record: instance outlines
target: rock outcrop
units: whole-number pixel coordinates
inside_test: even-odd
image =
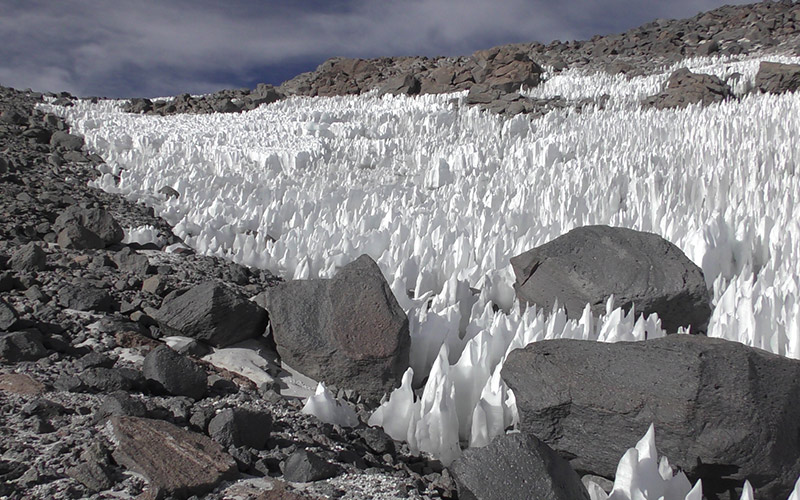
[[[795,92],[800,86],[800,65],[796,64],[785,64],[766,61],[762,61],[759,66],[758,74],[756,74],[755,87],[759,92],[778,94],[789,92]]]
[[[673,72],[667,81],[663,92],[646,98],[642,102],[643,107],[659,109],[674,108],[682,108],[694,104],[705,106],[729,99],[733,96],[730,86],[717,77],[712,75],[694,73],[684,67]]]

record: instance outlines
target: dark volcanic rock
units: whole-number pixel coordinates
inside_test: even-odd
[[[105,242],[95,233],[81,225],[76,221],[70,221],[65,223],[65,227],[58,234],[57,239],[57,243],[61,248],[68,249],[76,249],[80,250],[89,249],[101,249],[106,246]]]
[[[208,432],[211,437],[226,448],[233,446],[238,447],[245,446],[257,449],[263,449],[270,434],[272,423],[271,415],[267,412],[238,407],[224,410],[212,418],[208,425]]]
[[[668,80],[664,91],[656,95],[648,97],[641,102],[645,108],[652,107],[657,109],[674,108],[681,108],[693,104],[700,103],[704,106],[717,102],[723,101],[732,97],[732,92],[730,86],[715,76],[704,74],[693,73],[684,67],[673,72]]]
[[[195,399],[200,399],[205,395],[207,388],[207,375],[204,369],[185,356],[178,353],[166,346],[159,346],[146,355],[143,362],[142,373],[148,383],[153,385],[157,390],[164,391],[172,395],[189,397]]]
[[[286,459],[283,469],[284,480],[294,482],[308,482],[317,481],[330,478],[336,476],[339,471],[338,467],[329,463],[326,460],[311,452],[305,449],[296,451]]]
[[[269,311],[272,330],[278,352],[287,364],[312,378],[344,388],[356,389],[362,396],[377,400],[398,383],[407,367],[410,342],[407,317],[398,304],[376,263],[368,255],[364,255],[344,267],[331,279],[301,280],[288,282],[269,289],[256,299]]]
[[[693,333],[705,331],[711,312],[710,303],[702,270],[686,257],[681,250],[658,235],[624,228],[604,226],[586,226],[575,229],[545,244],[512,258],[511,262],[516,276],[515,289],[520,300],[534,304],[549,312],[557,299],[559,305],[566,308],[568,318],[579,319],[587,302],[596,316],[605,313],[605,302],[612,293],[615,297],[615,305],[628,309],[633,305],[637,314],[648,315],[655,312],[661,319],[663,328],[669,332],[676,332],[678,327],[691,325]]]
[[[69,226],[71,222],[76,222],[101,238],[104,242],[106,246],[121,242],[124,236],[124,232],[120,226],[110,213],[103,209],[99,208],[83,208],[79,206],[71,206],[62,212],[56,220],[54,226],[57,231]]]
[[[64,307],[81,311],[91,311],[106,312],[111,310],[113,305],[113,300],[107,291],[99,288],[87,282],[83,282],[77,285],[73,284],[63,286],[58,292],[58,301],[61,306]]]
[[[217,347],[223,347],[244,340],[262,335],[266,329],[267,317],[266,311],[245,297],[218,283],[210,281],[193,287],[180,296],[165,301],[155,318],[162,328],[177,335],[188,336],[208,343]]]
[[[222,447],[205,436],[179,428],[165,421],[128,417],[112,417],[110,421],[111,431],[117,445],[112,457],[119,464],[146,477],[153,493],[169,494],[181,498],[186,498],[192,495],[200,495],[213,489],[220,481],[233,478],[238,474],[235,460],[223,451]]]
[[[52,134],[50,141],[51,146],[69,151],[80,151],[84,145],[84,141],[83,137],[71,134],[64,131],[57,131]]]
[[[384,86],[380,89],[379,94],[406,95],[414,95],[420,93],[420,81],[413,75],[408,74],[406,75],[401,75],[388,80]]]
[[[41,334],[35,330],[26,330],[17,332],[5,333],[0,333],[0,361],[9,362],[14,362],[31,360],[35,360],[47,355],[47,351],[42,342]]]
[[[46,269],[46,254],[38,244],[31,242],[15,250],[8,262],[8,268],[20,271],[40,271]]]
[[[795,92],[800,86],[800,65],[794,64],[786,64],[764,61],[759,64],[759,70],[756,75],[755,88],[764,93],[771,93],[778,94],[788,92]]]
[[[19,319],[19,315],[16,309],[0,297],[0,330],[6,330],[4,331],[12,330],[18,323]]]
[[[800,407],[796,403],[800,395],[800,361],[785,358],[729,341],[693,335],[673,335],[641,342],[604,343],[573,340],[546,340],[512,352],[504,364],[501,377],[515,394],[522,432],[536,435],[563,456],[572,457],[571,464],[578,472],[613,477],[620,457],[643,436],[652,422],[655,426],[658,450],[693,480],[702,479],[706,497],[713,498],[725,491],[741,488],[745,479],[751,481],[760,499],[787,498],[800,474],[800,448],[797,444],[797,424],[800,420]]]
[[[561,457],[548,446],[533,435],[516,433],[496,437],[488,447],[467,449],[449,468],[458,488],[459,499],[502,500],[532,498],[539,500],[589,500],[589,495],[579,477],[566,460]]]
[[[143,276],[152,273],[153,269],[147,256],[135,252],[129,247],[125,247],[111,256],[113,261],[121,271]]]

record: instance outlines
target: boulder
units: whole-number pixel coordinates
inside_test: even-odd
[[[377,400],[396,386],[407,368],[410,342],[407,317],[398,303],[377,264],[366,254],[345,266],[331,279],[299,280],[283,283],[269,289],[255,299],[269,311],[273,336],[282,360],[290,366],[313,379],[344,388],[354,389],[365,398]]]
[[[80,151],[84,145],[84,140],[82,137],[68,133],[64,131],[57,131],[52,134],[50,141],[50,145],[54,147],[70,151]]]
[[[142,373],[146,380],[156,391],[163,392],[177,396],[185,396],[196,400],[201,398],[205,395],[207,388],[207,375],[204,369],[185,356],[178,353],[166,346],[159,346],[148,353],[143,360]]]
[[[0,361],[5,362],[13,363],[21,361],[27,361],[36,360],[47,355],[47,351],[42,342],[42,335],[36,330],[25,330],[16,332],[4,333],[0,333]]]
[[[312,482],[330,478],[335,476],[339,473],[339,468],[313,453],[305,449],[301,449],[296,451],[286,459],[282,469],[285,481],[298,482]]]
[[[6,331],[13,330],[17,326],[19,319],[18,311],[11,305],[7,303],[4,299],[0,298],[0,331]]]
[[[511,259],[516,278],[515,289],[520,300],[535,305],[549,312],[556,302],[566,309],[568,318],[579,319],[587,302],[596,316],[605,313],[605,304],[610,295],[615,295],[615,305],[627,310],[634,306],[637,314],[657,313],[666,332],[675,332],[681,327],[691,326],[692,332],[705,332],[711,313],[710,302],[702,270],[684,255],[680,249],[658,235],[619,227],[599,226],[584,226],[572,230],[566,234]]]
[[[762,61],[759,66],[758,74],[756,74],[755,87],[759,92],[778,94],[788,92],[795,92],[800,86],[800,65],[796,64],[785,64],[773,62]]]
[[[251,338],[263,335],[266,329],[267,319],[266,311],[245,297],[217,282],[210,281],[195,286],[181,295],[164,301],[155,318],[161,328],[172,335],[185,336],[197,339],[217,347],[222,347]]]
[[[669,108],[680,108],[699,103],[704,106],[729,99],[733,96],[730,86],[717,77],[712,75],[694,73],[684,67],[673,72],[670,76],[663,92],[646,98],[642,102],[642,106],[646,108],[664,109]]]
[[[193,495],[201,495],[210,491],[221,481],[235,478],[237,474],[237,466],[235,460],[223,451],[222,447],[206,436],[179,428],[165,421],[123,416],[110,417],[109,426],[116,446],[112,454],[115,461],[122,466],[144,476],[149,483],[150,489],[154,497],[167,494],[179,498],[186,498]]]
[[[504,46],[475,52],[472,57],[473,66],[472,73],[475,82],[503,92],[511,92],[516,91],[523,87],[535,87],[540,83],[543,70],[537,63],[533,62],[524,50],[511,46]]]
[[[58,292],[58,302],[63,307],[80,311],[110,312],[113,307],[113,299],[106,290],[97,287],[86,281],[75,284],[68,284],[61,287]]]
[[[89,249],[100,249],[105,248],[106,244],[98,235],[81,225],[75,221],[70,221],[65,223],[65,227],[58,232],[57,239],[57,243],[61,248],[82,250]]]
[[[604,343],[566,339],[541,341],[510,353],[502,369],[503,380],[515,395],[521,431],[538,437],[564,457],[569,457],[575,471],[612,478],[621,457],[654,423],[658,450],[693,481],[702,478],[705,496],[711,500],[721,493],[740,488],[747,478],[761,499],[787,498],[800,472],[800,448],[797,441],[797,424],[800,420],[800,362],[726,340],[696,335],[671,335],[640,342]]]
[[[121,242],[124,236],[124,231],[110,213],[103,209],[97,208],[85,208],[75,205],[64,210],[57,218],[54,225],[55,230],[59,231],[64,228],[69,226],[71,222],[75,222],[94,233],[102,239],[106,246]]]
[[[589,500],[589,495],[579,476],[571,467],[568,462],[535,436],[516,433],[496,437],[488,447],[468,449],[448,468],[458,488],[458,496],[463,499],[502,500],[530,498],[540,500]]]
[[[46,269],[46,254],[42,248],[34,242],[30,242],[17,249],[12,255],[8,263],[8,268],[19,271],[40,271]]]
[[[153,273],[154,269],[151,265],[147,256],[137,253],[129,247],[124,247],[113,255],[112,259],[120,271],[126,272],[142,276]]]
[[[420,93],[421,85],[419,80],[413,74],[408,74],[404,75],[399,75],[388,80],[379,91],[380,95],[390,94],[395,95],[414,95]]]
[[[269,437],[272,425],[271,415],[265,411],[260,411],[239,407],[223,410],[212,418],[208,425],[209,436],[226,448],[233,446],[238,447],[245,446],[257,449],[263,449]]]

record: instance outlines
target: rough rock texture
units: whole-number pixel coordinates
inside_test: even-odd
[[[212,113],[216,112],[227,113],[239,112],[252,110],[263,104],[268,104],[282,99],[285,95],[271,85],[261,83],[253,90],[245,89],[223,90],[211,94],[195,97],[188,94],[183,94],[169,100],[154,100],[140,98],[132,99],[122,108],[126,111],[136,113],[167,115],[182,113]]]
[[[123,231],[119,224],[109,212],[100,208],[84,208],[77,206],[72,206],[63,211],[58,217],[54,224],[55,228],[65,228],[71,223],[75,222],[94,233],[102,239],[106,246],[121,242],[124,235]]]
[[[355,390],[364,397],[376,400],[397,385],[407,367],[410,343],[408,320],[377,265],[369,256],[363,255],[339,271],[332,279],[300,280],[283,283],[256,298],[269,311],[273,337],[282,360],[295,369],[317,380]]]
[[[516,433],[496,437],[488,447],[467,449],[449,468],[458,488],[459,499],[503,500],[529,498],[544,500],[588,500],[589,496],[580,478],[565,459],[561,457],[548,446],[534,436]]]
[[[797,441],[797,424],[800,420],[800,361],[785,358],[729,341],[692,335],[672,335],[641,342],[604,343],[563,339],[538,342],[511,353],[504,364],[501,376],[516,396],[521,431],[537,436],[562,455],[571,458],[571,463],[578,472],[613,477],[619,458],[655,423],[657,450],[694,480],[702,479],[706,498],[714,498],[729,490],[740,489],[745,479],[749,480],[762,499],[787,498],[800,472],[800,448]]]
[[[217,347],[223,347],[244,340],[262,335],[266,329],[267,313],[259,306],[227,287],[216,282],[206,282],[190,289],[181,295],[165,301],[155,317],[161,328],[174,334],[191,337],[208,343]]]
[[[308,482],[317,481],[333,477],[338,473],[338,468],[317,455],[306,450],[298,450],[288,457],[283,468],[284,477],[287,481],[298,482]]]
[[[684,67],[675,71],[670,75],[663,92],[646,98],[641,102],[644,108],[650,107],[658,109],[675,108],[680,108],[699,103],[703,106],[723,101],[732,97],[732,91],[729,85],[715,76],[704,74],[694,73]]]
[[[174,351],[166,346],[159,346],[151,351],[143,360],[142,373],[148,383],[153,385],[159,390],[177,396],[184,396],[199,400],[205,395],[207,387],[207,376],[205,370],[190,359]]]
[[[212,418],[208,426],[209,435],[216,441],[225,447],[234,446],[238,447],[245,446],[257,449],[263,449],[270,434],[272,423],[271,415],[267,412],[244,408],[234,408],[224,410]]]
[[[584,226],[572,230],[566,234],[511,259],[516,278],[515,289],[520,300],[550,311],[556,302],[565,309],[569,318],[579,319],[587,302],[595,315],[605,314],[606,299],[613,293],[615,297],[615,305],[628,309],[633,305],[637,314],[648,315],[655,312],[661,319],[663,328],[669,332],[676,332],[678,327],[691,325],[693,333],[705,331],[711,312],[710,302],[702,270],[685,256],[681,250],[658,235],[624,228],[604,226]]]
[[[796,64],[785,64],[773,62],[762,61],[759,66],[759,72],[756,74],[755,87],[759,92],[778,94],[788,92],[795,92],[800,86],[800,65]]]
[[[207,437],[193,432],[187,431],[165,421],[128,417],[112,417],[110,421],[111,431],[116,447],[113,451],[114,458],[117,463],[146,477],[152,489],[181,498],[210,491],[220,481],[233,478],[237,475],[236,462],[220,446]]]

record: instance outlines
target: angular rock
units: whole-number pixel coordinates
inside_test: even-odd
[[[658,235],[624,228],[604,226],[583,226],[575,229],[545,244],[512,258],[511,263],[516,276],[514,287],[520,300],[536,305],[549,313],[557,299],[559,306],[564,307],[569,318],[579,319],[587,302],[596,316],[604,314],[606,301],[612,293],[615,297],[615,305],[628,310],[633,305],[637,314],[657,313],[666,332],[676,332],[679,327],[690,326],[693,333],[705,331],[711,314],[710,302],[702,270],[684,255],[680,249]]]
[[[121,242],[124,236],[124,232],[121,227],[109,212],[100,208],[83,208],[79,206],[71,206],[64,210],[57,218],[54,225],[56,232],[66,227],[72,222],[76,222],[98,236],[105,242],[106,246]]]
[[[420,82],[414,75],[410,74],[399,75],[388,80],[379,91],[380,95],[388,94],[397,95],[412,95],[419,94],[421,89]]]
[[[315,454],[304,449],[296,451],[286,459],[283,468],[284,480],[294,482],[312,482],[330,478],[335,476],[339,473],[339,468]]]
[[[135,252],[129,247],[125,247],[117,252],[111,258],[121,271],[143,276],[148,274],[152,274],[153,270],[153,266],[151,266],[147,256]]]
[[[540,500],[589,500],[589,495],[579,477],[566,460],[533,435],[516,433],[496,437],[488,447],[467,449],[449,468],[458,488],[459,499],[503,500],[529,498]]]
[[[671,335],[666,337],[638,342],[605,343],[564,339],[540,341],[510,353],[502,370],[503,380],[515,394],[522,432],[536,435],[564,457],[571,457],[571,464],[578,472],[613,478],[619,459],[654,423],[658,450],[693,480],[702,479],[706,498],[741,487],[745,479],[749,480],[762,499],[787,498],[800,472],[800,448],[797,444],[797,424],[800,420],[800,407],[796,403],[800,397],[800,362],[726,340],[696,335]]]
[[[342,268],[332,279],[300,280],[283,283],[269,289],[256,299],[269,311],[272,331],[281,359],[290,366],[310,377],[339,387],[355,389],[365,398],[376,400],[397,385],[407,367],[410,342],[407,317],[393,295],[377,264],[368,255],[364,255]]]
[[[180,296],[165,300],[155,317],[161,328],[175,335],[192,337],[218,347],[223,347],[247,339],[263,335],[266,328],[267,318],[266,311],[245,297],[216,282],[210,281],[193,287]]]
[[[132,398],[129,394],[123,391],[117,391],[110,394],[103,396],[101,405],[97,413],[102,416],[125,416],[144,417],[147,413],[146,408],[143,402],[137,399]]]
[[[144,386],[144,379],[139,371],[129,368],[111,368],[95,367],[83,371],[78,377],[79,385],[66,389],[72,392],[96,392],[105,393],[117,391],[128,391],[140,389]]]
[[[212,418],[208,425],[208,433],[213,439],[227,449],[231,446],[238,447],[245,446],[257,449],[263,449],[271,432],[272,420],[271,416],[268,412],[239,407],[223,410]]]
[[[38,395],[44,392],[46,388],[45,385],[28,375],[19,373],[8,373],[6,374],[0,374],[0,390],[16,394],[25,395]]]
[[[164,421],[130,417],[119,417],[115,416],[110,419],[110,427],[116,447],[112,454],[117,463],[144,476],[148,480],[151,492],[172,495],[178,498],[186,498],[192,495],[201,495],[213,489],[220,481],[232,479],[238,474],[235,460],[216,443],[206,436],[185,430]]]
[[[72,221],[66,223],[66,227],[59,232],[57,238],[57,243],[61,248],[82,250],[89,249],[100,249],[105,248],[106,244],[98,235],[76,222]]]
[[[47,355],[47,350],[42,343],[42,336],[37,330],[25,330],[16,332],[4,333],[0,333],[0,361],[15,363],[13,362],[36,360]]]
[[[0,330],[7,331],[12,330],[18,324],[19,316],[15,308],[0,297]]]
[[[503,92],[511,92],[516,91],[523,87],[534,87],[540,83],[543,70],[539,65],[531,60],[527,53],[512,46],[505,46],[475,52],[472,57],[475,66],[472,71],[475,82]]]
[[[762,61],[759,66],[758,74],[756,74],[755,87],[759,92],[766,93],[780,94],[787,92],[795,92],[800,86],[800,65],[796,64],[785,64],[773,62]]]
[[[8,268],[20,271],[40,271],[46,269],[46,254],[38,244],[30,242],[16,250],[12,255],[8,263]]]
[[[70,151],[80,151],[84,145],[84,140],[82,137],[68,133],[64,131],[55,131],[51,137],[50,142],[51,146]]]
[[[204,369],[190,359],[174,351],[166,346],[159,346],[146,355],[143,362],[142,371],[144,378],[158,391],[163,391],[176,396],[184,396],[199,400],[205,395],[207,388],[207,375]]]
[[[694,73],[684,67],[673,72],[668,79],[665,90],[658,94],[645,98],[642,102],[642,106],[646,108],[652,107],[656,109],[677,108],[682,108],[692,104],[700,103],[704,106],[729,99],[733,96],[730,86],[717,77],[712,75]]]
[[[89,311],[106,312],[111,311],[113,304],[113,300],[107,291],[96,287],[90,283],[85,282],[78,284],[68,284],[63,286],[58,293],[58,301],[60,305],[64,307],[81,311]]]

